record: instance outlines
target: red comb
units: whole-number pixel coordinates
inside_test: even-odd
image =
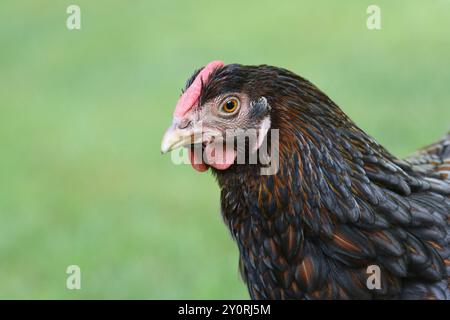
[[[201,93],[202,82],[205,83],[207,82],[212,72],[216,69],[225,65],[222,61],[212,61],[201,70],[193,82],[190,86],[182,95],[179,99],[176,106],[174,113],[174,117],[183,117],[198,101],[199,97]]]

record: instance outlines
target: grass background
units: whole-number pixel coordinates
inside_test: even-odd
[[[0,9],[0,298],[143,298],[214,298],[249,298],[237,272],[237,250],[221,220],[218,188],[210,175],[197,173],[189,167],[172,165],[169,156],[160,156],[160,139],[165,128],[170,124],[172,111],[184,82],[194,69],[215,59],[246,64],[270,64],[285,67],[309,79],[336,101],[360,126],[396,154],[403,156],[440,137],[450,126],[450,1],[279,1],[62,1],[27,1],[1,0]],[[382,9],[382,31],[369,31],[366,27],[366,7],[374,2]],[[70,3],[81,6],[82,29],[74,32],[65,29],[66,9]],[[78,264],[82,271],[82,290],[65,289],[67,265]]]

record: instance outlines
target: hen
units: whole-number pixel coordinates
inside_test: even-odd
[[[217,179],[221,192],[221,212],[240,251],[240,271],[252,299],[450,299],[449,279],[450,269],[450,134],[438,142],[403,160],[396,158],[352,122],[333,101],[307,80],[285,69],[265,65],[247,66],[214,61],[192,75],[176,107],[173,123],[164,136],[161,149],[163,153],[182,146],[187,147],[193,167],[201,172],[210,168]],[[258,152],[265,144],[271,156],[277,155],[277,167],[273,174],[261,171],[269,165]],[[241,132],[235,129],[255,130],[242,141],[229,149],[228,141],[236,142]],[[242,159],[237,156],[241,150],[248,151]],[[278,128],[277,140],[270,132]],[[252,154],[257,154],[256,161],[249,161]]]

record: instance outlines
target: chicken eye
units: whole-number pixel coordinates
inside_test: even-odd
[[[229,114],[235,112],[237,108],[239,105],[239,101],[235,98],[231,98],[227,100],[222,104],[222,109],[224,112]]]

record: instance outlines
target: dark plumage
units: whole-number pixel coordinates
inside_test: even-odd
[[[279,130],[279,169],[276,175],[260,175],[260,164],[235,164],[220,170],[211,165],[221,190],[221,208],[223,217],[239,247],[240,257],[240,270],[252,299],[450,299],[449,279],[450,261],[450,134],[437,143],[404,160],[396,158],[352,122],[335,103],[310,82],[284,69],[268,66],[246,66],[234,64],[217,68],[203,84],[200,97],[192,112],[199,112],[218,97],[239,93],[251,102],[257,102],[262,96],[267,99],[270,128]],[[366,284],[368,277],[367,268],[371,265],[379,266],[381,273],[381,289],[369,289]],[[249,112],[244,123],[256,125],[263,112]],[[187,84],[187,89],[197,76],[198,71]],[[247,104],[248,109],[256,104]]]

